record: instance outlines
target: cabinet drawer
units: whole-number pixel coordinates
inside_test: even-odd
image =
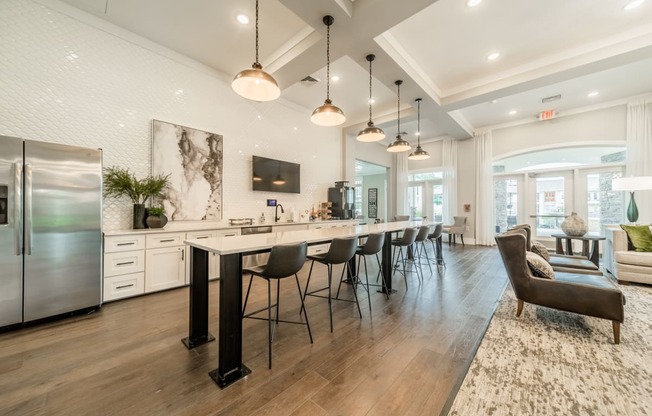
[[[145,235],[138,235],[136,236],[109,236],[105,238],[105,253],[116,252],[129,251],[143,249],[145,248]]]
[[[319,245],[309,246],[307,250],[307,254],[309,255],[313,255],[325,253],[329,250],[330,244],[321,244]]]
[[[103,292],[103,299],[105,302],[138,295],[144,293],[144,273],[136,273],[106,278],[104,279]]]
[[[199,231],[187,232],[186,235],[186,239],[204,239],[215,238],[217,235],[217,230],[208,230],[206,231]]]
[[[141,272],[145,271],[145,257],[144,250],[137,250],[137,251],[110,253],[105,254],[104,259],[104,278],[108,277],[132,273]]]
[[[185,233],[168,233],[164,234],[146,235],[146,249],[155,248],[168,247],[175,246],[184,245]]]

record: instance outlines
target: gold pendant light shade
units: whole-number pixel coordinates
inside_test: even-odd
[[[311,121],[315,124],[321,126],[336,126],[342,124],[346,119],[342,110],[338,107],[332,104],[331,100],[326,99],[323,105],[316,108],[313,112],[311,116]]]
[[[366,56],[366,59],[369,63],[369,120],[366,128],[359,132],[357,136],[357,140],[363,142],[374,142],[383,140],[385,138],[385,134],[383,130],[375,126],[372,120],[372,63],[376,55],[370,54]]]
[[[398,109],[397,114],[398,133],[395,140],[389,145],[386,150],[393,153],[402,152],[411,150],[411,146],[406,140],[402,139],[401,135],[400,118],[400,86],[403,82],[402,80],[398,80],[394,82],[397,87],[397,105]]]
[[[418,119],[417,117],[418,125],[417,130],[418,144],[416,150],[409,155],[407,159],[414,160],[422,160],[429,159],[430,157],[429,153],[421,148],[420,143],[420,134],[421,136],[420,127],[420,104],[422,100],[420,97],[416,99],[418,110]]]
[[[323,22],[327,27],[327,70],[326,74],[327,90],[326,98],[323,105],[316,108],[311,115],[311,122],[320,126],[336,126],[342,124],[346,119],[342,110],[338,107],[332,104],[330,97],[330,26],[334,23],[334,18],[329,15],[323,17]]]
[[[236,75],[232,82],[232,89],[239,95],[250,100],[262,102],[276,100],[280,95],[280,89],[277,83],[273,77],[263,70],[258,58],[259,34],[258,24],[259,22],[259,2],[256,0],[255,12],[256,16],[256,22],[255,31],[256,35],[255,48],[255,61],[251,68],[243,70]]]
[[[254,63],[251,69],[246,69],[238,73],[232,82],[232,89],[241,96],[248,99],[261,102],[274,100],[278,98],[281,92],[274,78],[262,69],[261,64]]]

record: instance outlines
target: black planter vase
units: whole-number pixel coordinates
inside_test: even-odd
[[[133,209],[133,229],[143,229],[147,228],[146,220],[147,216],[147,210],[144,204],[134,204]]]
[[[147,226],[150,228],[162,228],[166,225],[168,221],[167,217],[163,214],[159,215],[151,215],[147,216],[146,221]]]

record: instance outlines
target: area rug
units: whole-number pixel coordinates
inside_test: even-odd
[[[621,342],[618,346],[613,343],[612,325],[610,321],[559,311],[526,303],[521,318],[515,318],[516,302],[512,288],[508,285],[449,413],[455,415],[652,415],[652,288],[640,286],[621,286],[626,298],[625,321],[621,328]]]

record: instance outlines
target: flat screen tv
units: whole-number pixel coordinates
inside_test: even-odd
[[[253,156],[252,183],[254,191],[280,192],[289,193],[300,193],[300,166],[299,164],[256,156]]]

